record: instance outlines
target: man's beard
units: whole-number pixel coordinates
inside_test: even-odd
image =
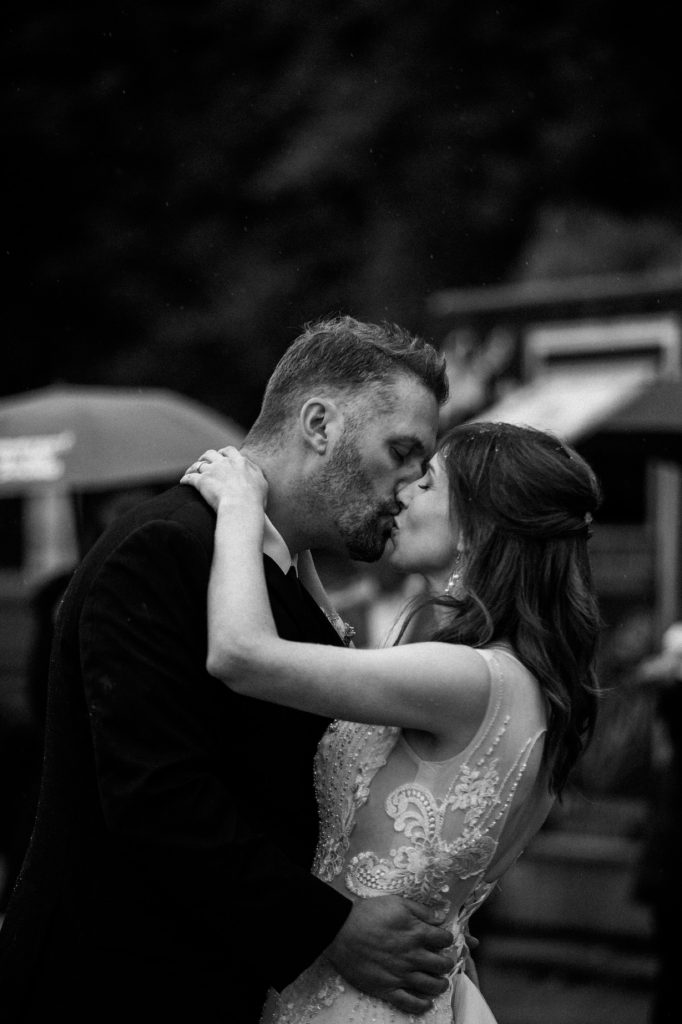
[[[361,455],[352,437],[341,438],[318,482],[318,498],[344,544],[348,555],[353,560],[369,562],[377,561],[382,555],[392,527],[392,520],[380,517],[388,511],[375,494],[372,480],[361,467]]]

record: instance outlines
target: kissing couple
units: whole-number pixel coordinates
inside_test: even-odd
[[[287,1024],[408,1021],[489,1024],[494,1018],[478,988],[468,945],[470,918],[539,829],[594,729],[597,695],[594,661],[600,622],[586,547],[601,494],[592,470],[576,452],[548,433],[504,424],[463,424],[437,440],[438,411],[448,394],[444,360],[430,345],[396,326],[338,317],[311,324],[286,351],[267,384],[260,413],[241,449],[211,450],[189,468],[179,484],[117,519],[80,563],[60,607],[52,653],[43,780],[33,835],[0,934],[0,979],[7,1022],[40,1022],[57,1005],[75,1021],[153,1020]],[[419,607],[408,608],[402,636],[429,606],[428,632],[380,649],[356,649],[322,585],[309,552],[324,548],[369,563],[383,556],[398,573],[423,575],[427,585]]]

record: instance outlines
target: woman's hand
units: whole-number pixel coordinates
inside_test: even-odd
[[[218,451],[208,450],[185,471],[179,483],[192,485],[215,511],[222,504],[227,504],[239,509],[256,506],[260,510],[264,509],[267,497],[268,485],[265,477],[259,467],[233,447],[229,446]]]

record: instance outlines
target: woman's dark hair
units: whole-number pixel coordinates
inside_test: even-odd
[[[432,635],[431,639],[477,647],[507,641],[541,686],[548,706],[548,728],[544,753],[553,792],[560,793],[575,762],[595,728],[598,694],[595,661],[601,624],[587,549],[591,520],[601,501],[600,487],[593,471],[576,451],[544,431],[502,423],[481,422],[455,427],[443,437],[438,451],[448,475],[453,512],[461,530],[463,596],[440,596],[425,602],[453,608],[451,618]]]

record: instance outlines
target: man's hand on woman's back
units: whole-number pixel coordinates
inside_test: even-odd
[[[447,975],[453,968],[455,962],[449,950],[453,940],[452,934],[440,925],[434,911],[416,902],[396,896],[383,896],[357,900],[348,918],[325,953],[338,972],[359,990],[387,1001],[403,1012],[417,1014],[428,1011],[434,998],[447,989]]]

